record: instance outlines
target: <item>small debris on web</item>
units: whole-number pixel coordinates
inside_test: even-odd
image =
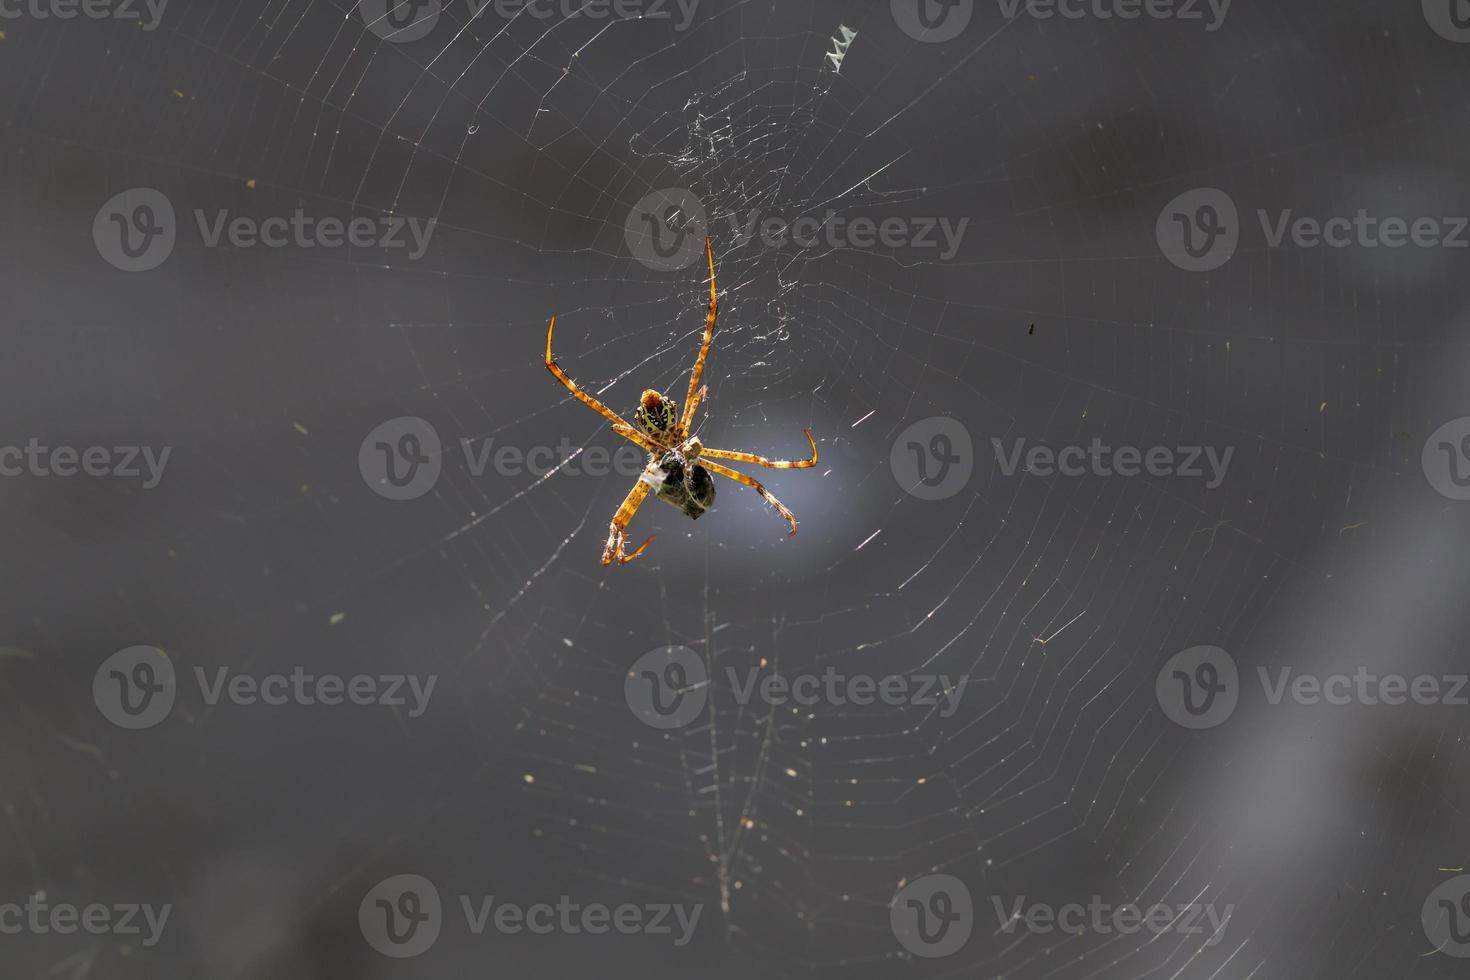
[[[856,36],[856,32],[844,25],[839,24],[838,33],[832,37],[833,50],[826,54],[826,58],[831,64],[835,73],[839,73],[848,50]]]

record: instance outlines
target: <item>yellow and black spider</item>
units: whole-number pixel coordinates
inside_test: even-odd
[[[578,386],[556,362],[551,348],[556,316],[549,320],[545,366],[576,398],[611,421],[614,431],[649,452],[649,462],[611,521],[610,534],[600,562],[625,564],[640,555],[654,539],[652,535],[631,554],[625,554],[626,530],[635,513],[650,492],[695,520],[713,505],[716,489],[711,473],[722,475],[754,489],[789,522],[793,537],[798,527],[794,515],[756,480],[730,468],[709,461],[710,457],[754,463],[769,468],[807,468],[817,464],[818,450],[809,430],[805,432],[812,449],[811,458],[797,461],[771,460],[749,453],[703,447],[698,437],[689,435],[695,411],[708,392],[701,379],[712,338],[717,309],[713,252],[709,239],[705,239],[710,278],[710,299],[703,341],[691,375],[682,417],[676,414],[677,404],[651,389],[643,391],[635,417],[638,429]]]

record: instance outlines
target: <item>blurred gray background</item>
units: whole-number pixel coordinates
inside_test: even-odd
[[[1420,463],[1430,433],[1469,413],[1466,252],[1448,248],[1269,248],[1255,214],[1465,216],[1470,48],[1431,29],[1445,4],[1237,0],[1223,22],[1016,17],[981,1],[958,36],[938,43],[906,35],[886,3],[702,0],[689,20],[469,15],[457,0],[423,39],[390,43],[338,0],[174,1],[151,28],[118,17],[0,20],[0,258],[6,271],[3,445],[171,447],[163,478],[6,476],[0,682],[0,900],[172,904],[158,944],[118,935],[0,935],[0,977],[290,978],[621,977],[1397,978],[1465,976],[1468,960],[1436,951],[1419,920],[1427,896],[1468,864],[1466,706],[1269,705],[1255,671],[1462,673],[1470,504],[1437,493]],[[659,537],[633,565],[605,570],[596,560],[629,477],[475,473],[460,448],[619,444],[540,364],[550,313],[563,366],[624,413],[646,386],[680,397],[702,324],[704,271],[649,269],[624,241],[629,208],[663,187],[690,188],[710,214],[722,308],[709,368],[705,443],[797,458],[810,427],[823,455],[816,469],[760,474],[803,523],[797,537],[751,492],[726,481],[699,523],[647,503],[629,535]],[[514,902],[703,903],[696,937],[472,935],[457,912],[460,894]],[[740,706],[722,671],[774,670],[969,677],[961,709]],[[437,218],[431,248],[416,262],[393,250],[208,247],[191,214],[312,215]],[[1004,474],[990,440],[1084,446],[1096,436],[1113,445],[1233,447],[1227,480]],[[1224,937],[1003,932],[990,901],[1232,905]],[[265,674],[436,676],[429,708],[206,703],[193,671]],[[957,254],[741,241],[729,219],[826,214],[970,219]],[[888,903],[902,883],[936,870],[962,878],[976,901],[974,934],[952,957],[910,958],[890,931]],[[692,647],[716,674],[702,721],[671,733],[644,726],[623,701],[628,666],[666,643]],[[404,873],[433,880],[447,907],[442,937],[421,957],[391,960],[364,941],[357,907],[377,882]],[[1230,651],[1245,687],[1226,724],[1191,732],[1160,710],[1154,680],[1170,656],[1199,644]],[[1161,254],[1154,226],[1167,202],[1198,186],[1223,189],[1240,209],[1238,251],[1214,272],[1185,272]],[[166,650],[180,678],[169,717],[137,732],[109,723],[91,694],[102,661],[135,644]],[[98,254],[93,219],[114,194],[156,188],[178,212],[178,243],[157,269],[125,273]],[[973,437],[973,475],[947,500],[920,500],[894,477],[889,454],[907,427],[935,415],[956,418]],[[442,442],[438,482],[415,500],[385,500],[358,468],[364,437],[403,415],[427,420]],[[825,57],[840,23],[857,31],[837,74]]]

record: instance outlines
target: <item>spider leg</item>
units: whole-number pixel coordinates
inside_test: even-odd
[[[645,450],[656,455],[661,455],[667,450],[644,434],[626,423],[618,422],[612,425],[613,431],[639,446]]]
[[[706,243],[707,258],[710,277],[710,298],[706,326],[700,351],[693,368],[681,419],[677,432],[679,439],[685,437],[692,422],[695,407],[699,401],[702,375],[711,344],[717,313],[717,305],[714,264],[712,246],[708,237]]]
[[[704,448],[700,451],[701,458],[710,457],[753,463],[768,468],[780,469],[791,468],[807,468],[816,465],[818,458],[817,448],[809,430],[804,430],[812,449],[811,458],[793,461],[771,460],[759,455],[736,451]]]
[[[791,529],[790,535],[795,536],[797,529],[797,521],[791,512],[764,488],[762,484],[753,478],[727,467],[705,460],[703,454],[699,458],[699,464],[711,472],[720,474],[755,489],[767,503],[771,504],[790,525]]]
[[[630,562],[643,552],[654,539],[654,535],[650,535],[632,554],[625,554],[626,530],[634,515],[652,489],[652,485],[640,477],[638,481],[625,498],[610,523],[610,534],[601,559],[601,564],[605,566],[611,564],[615,559],[619,565]]]
[[[679,438],[687,437],[688,433],[688,429],[693,423],[694,412],[708,395],[708,387],[702,384],[689,403],[690,407],[687,413],[690,421]]]
[[[555,375],[557,380],[563,383],[568,391],[572,392],[572,397],[613,423],[614,430],[620,425],[623,429],[634,430],[627,420],[580,388],[576,382],[569,378],[551,352],[551,332],[556,331],[556,316],[547,327],[547,370]],[[625,431],[619,434],[626,435]]]

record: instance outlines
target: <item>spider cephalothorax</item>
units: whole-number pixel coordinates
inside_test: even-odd
[[[690,431],[696,409],[708,393],[701,380],[716,321],[717,303],[713,250],[707,238],[706,248],[710,279],[710,300],[702,344],[694,366],[681,415],[674,401],[652,389],[644,390],[634,416],[637,428],[583,390],[556,363],[551,349],[556,317],[552,317],[547,331],[546,367],[579,400],[610,420],[615,432],[649,452],[649,463],[613,518],[608,540],[601,559],[604,566],[614,561],[623,564],[639,556],[654,538],[650,537],[632,553],[625,553],[627,525],[650,492],[695,520],[713,505],[716,492],[712,474],[719,474],[753,488],[788,521],[793,536],[798,526],[794,515],[754,479],[709,459],[726,459],[752,463],[769,468],[807,468],[817,464],[817,448],[809,430],[805,432],[812,450],[810,458],[796,461],[773,460],[751,453],[705,448]]]
[[[639,406],[635,412],[635,421],[648,433],[658,439],[673,432],[677,425],[676,402],[664,399],[660,392],[650,389],[642,393]]]

